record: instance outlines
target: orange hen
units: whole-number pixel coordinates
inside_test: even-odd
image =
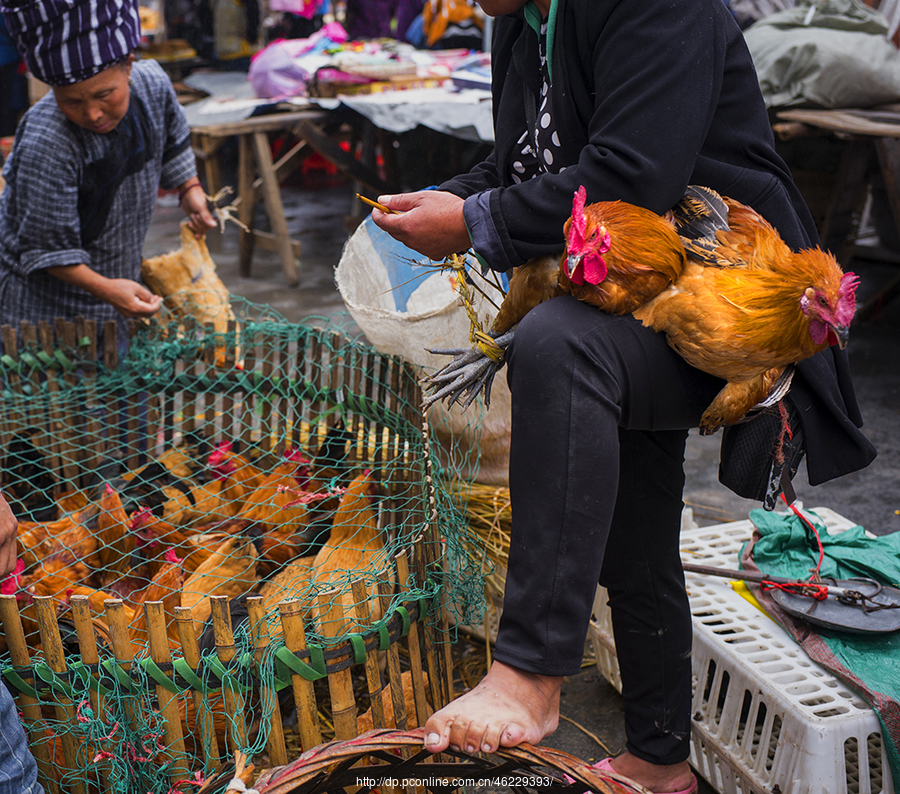
[[[371,471],[367,470],[352,481],[342,496],[334,517],[331,533],[328,540],[317,553],[312,565],[313,573],[312,581],[318,590],[336,589],[341,591],[340,599],[347,612],[349,608],[347,594],[354,579],[365,579],[372,604],[372,621],[381,618],[381,607],[377,599],[373,599],[376,580],[388,567],[384,554],[384,547],[372,501],[373,480]],[[328,626],[327,634],[337,636],[344,627],[343,622],[340,627]]]
[[[674,212],[689,256],[687,266],[673,285],[633,313],[646,326],[665,333],[671,346],[692,366],[728,381],[701,418],[700,430],[704,435],[740,420],[749,409],[769,395],[786,368],[834,344],[845,347],[855,306],[856,277],[852,273],[844,274],[833,256],[816,248],[793,253],[773,227],[752,209],[706,188],[691,187]]]

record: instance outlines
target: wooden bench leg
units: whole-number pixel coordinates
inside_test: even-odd
[[[262,184],[263,197],[273,233],[276,240],[276,249],[280,258],[285,277],[289,286],[296,286],[299,282],[299,274],[297,264],[293,254],[293,245],[289,235],[277,178],[275,172],[267,135],[263,132],[254,132],[253,138],[256,157]]]

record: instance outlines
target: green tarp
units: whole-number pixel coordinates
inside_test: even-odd
[[[754,592],[765,607],[801,645],[811,657],[860,693],[878,715],[893,780],[900,780],[900,632],[881,634],[848,634],[818,629],[786,615],[766,592],[754,587]],[[758,570],[768,575],[808,580],[819,558],[818,546],[814,534],[793,513],[772,513],[753,509],[749,517],[756,528],[753,538],[742,550],[741,560],[744,570]],[[886,585],[900,586],[900,533],[870,538],[860,525],[835,535],[828,535],[822,521],[810,511],[804,513],[815,519],[824,550],[820,575],[824,578],[846,579],[867,576]]]

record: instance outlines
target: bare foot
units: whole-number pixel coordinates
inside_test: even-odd
[[[425,748],[432,752],[440,752],[450,747],[470,753],[480,752],[493,753],[499,746],[513,747],[523,742],[534,744],[555,731],[558,725],[560,689],[563,678],[533,674],[495,661],[485,677],[476,687],[431,716],[425,726]]]
[[[611,765],[614,771],[640,784],[652,792],[678,792],[686,789],[692,784],[692,774],[687,761],[678,764],[668,765],[659,765],[651,764],[627,752],[611,760]]]

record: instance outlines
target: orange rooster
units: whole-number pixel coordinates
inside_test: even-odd
[[[457,356],[452,362],[428,379],[432,392],[425,401],[427,405],[443,398],[450,404],[461,399],[461,407],[466,408],[483,388],[486,407],[490,405],[490,388],[494,375],[502,365],[503,356],[514,335],[514,326],[535,306],[552,297],[567,294],[612,314],[627,314],[661,292],[680,274],[685,262],[685,251],[676,231],[672,212],[661,216],[647,209],[619,201],[599,202],[586,206],[586,190],[581,186],[574,196],[572,214],[563,229],[566,245],[561,258],[549,256],[532,259],[513,271],[507,292],[491,328],[494,344],[478,344],[470,350],[432,350],[428,352]]]
[[[688,252],[688,264],[673,285],[633,313],[646,326],[665,333],[671,346],[691,365],[728,382],[701,417],[700,432],[709,435],[722,426],[737,423],[749,409],[770,395],[787,367],[835,344],[842,348],[847,344],[849,325],[854,315],[857,278],[853,273],[844,274],[834,257],[818,248],[793,253],[770,224],[749,207],[706,188],[691,186],[675,210],[676,222]]]

